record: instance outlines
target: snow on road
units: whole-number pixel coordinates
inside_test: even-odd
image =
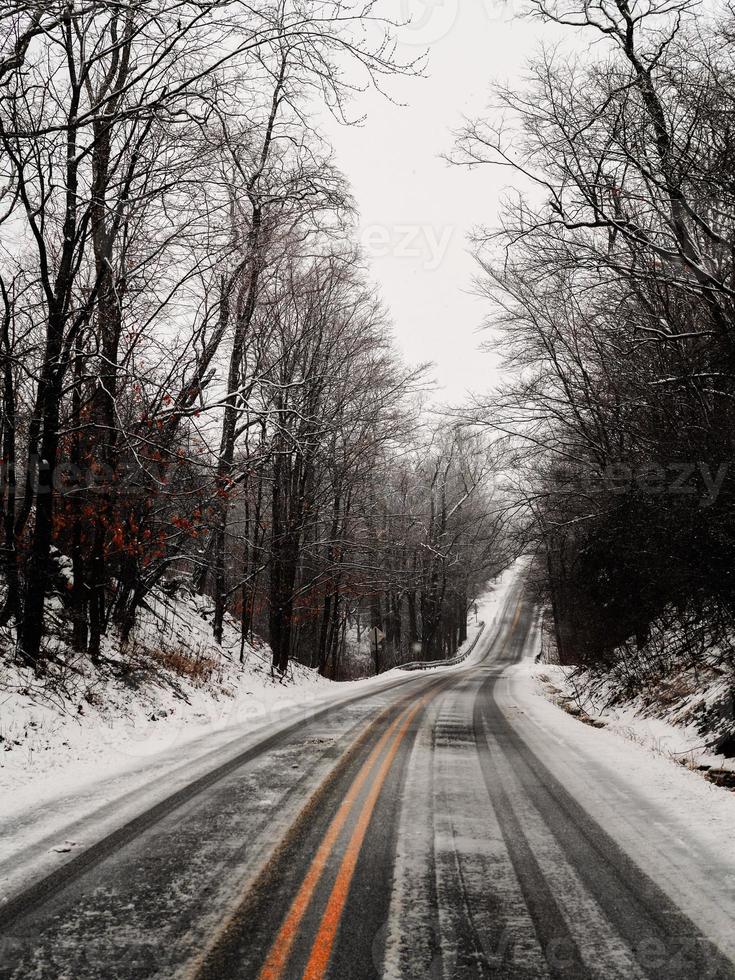
[[[414,676],[397,669],[360,681],[335,683],[295,664],[289,684],[273,680],[256,651],[249,650],[249,665],[243,670],[233,663],[225,663],[213,684],[199,686],[182,682],[176,687],[154,687],[136,691],[108,685],[76,712],[68,702],[60,706],[26,695],[17,684],[0,695],[0,730],[7,752],[0,741],[0,876],[3,882],[2,900],[144,810],[250,746],[294,724],[307,721],[315,712]],[[518,570],[510,569],[478,601],[478,613],[468,630],[467,645],[471,644],[484,619],[490,632]],[[104,705],[103,696],[112,694],[112,706]],[[458,668],[436,668],[436,672]]]
[[[375,943],[386,947],[386,976],[401,976],[401,962],[419,958],[422,971],[433,970],[437,942],[449,960],[466,954],[499,957],[503,950],[487,945],[483,922],[492,932],[502,918],[501,940],[537,975],[543,975],[538,924],[553,930],[562,922],[585,961],[604,965],[604,976],[637,976],[629,934],[622,941],[613,914],[625,901],[600,889],[600,881],[640,897],[633,872],[626,886],[624,861],[611,864],[606,834],[658,888],[658,899],[689,917],[701,933],[734,959],[735,861],[735,795],[616,732],[587,726],[550,701],[543,681],[550,668],[534,663],[540,636],[531,610],[519,603],[522,567],[511,569],[477,611],[488,625],[471,657],[457,668],[437,667],[431,675],[456,672],[456,682],[431,703],[412,749],[402,796],[391,912]],[[290,800],[293,813],[272,798],[248,799],[251,806],[274,805],[276,819],[262,845],[275,846],[298,807],[333,762],[322,747],[319,766],[301,771],[308,742],[326,746],[334,736],[349,741],[364,720],[397,695],[386,686],[430,679],[396,670],[380,677],[343,685],[319,683],[272,691],[272,717],[219,722],[198,738],[177,742],[163,751],[138,756],[134,763],[81,783],[73,783],[50,799],[44,777],[25,782],[26,805],[16,803],[0,820],[0,874],[8,896],[74,857],[77,851],[250,746],[327,706],[356,703],[329,715],[313,739],[292,739],[286,749],[259,758],[257,765],[268,766],[285,794],[301,778],[301,791]],[[543,900],[526,908],[529,873],[516,853],[525,838],[558,905],[556,920]],[[529,759],[541,774],[533,793],[523,781]],[[239,805],[222,825],[226,837],[243,814]],[[606,861],[614,877],[595,876]],[[241,826],[230,845],[239,848],[243,838]],[[216,793],[208,802],[220,813]],[[250,792],[238,773],[240,792]],[[487,739],[490,753],[477,752]]]
[[[535,665],[532,648],[521,662],[508,668],[496,688],[496,700],[515,730],[566,789],[705,934],[723,943],[722,937],[730,937],[725,953],[735,959],[735,793],[712,785],[699,774],[615,731],[590,727],[549,701],[542,677],[550,672],[546,665]]]
[[[297,671],[290,686],[274,683],[265,671],[228,674],[217,699],[207,690],[188,690],[188,704],[172,696],[153,721],[148,703],[139,702],[131,712],[106,717],[101,713],[55,718],[47,706],[38,709],[39,726],[58,724],[44,752],[5,753],[5,765],[0,771],[0,795],[4,800],[0,823],[0,876],[5,884],[1,901],[152,805],[252,745],[327,706],[345,702],[415,676],[396,669],[376,678],[336,685],[305,670]],[[735,901],[735,794],[714,786],[687,769],[616,732],[587,726],[550,701],[542,678],[555,670],[533,662],[538,648],[538,631],[533,630],[520,663],[507,667],[494,692],[504,714],[538,757],[592,816],[707,934],[725,935],[732,931]],[[481,600],[466,643],[471,644],[483,619],[486,631],[469,658],[458,668],[437,667],[431,672],[462,671],[478,663],[492,646],[506,604],[512,605],[523,567],[511,568]]]
[[[384,977],[452,975],[457,962],[476,956],[502,972],[506,955],[524,975],[549,976],[543,955],[566,934],[566,953],[577,952],[590,975],[617,977],[704,976],[685,958],[706,938],[735,960],[735,796],[672,761],[614,732],[585,725],[548,699],[543,679],[548,667],[534,663],[539,647],[538,625],[531,622],[520,662],[502,664],[513,652],[514,594],[505,612],[510,629],[488,662],[435,702],[414,744],[405,787],[394,874],[394,891],[387,927]],[[699,931],[688,932],[686,919],[674,920],[681,911]]]

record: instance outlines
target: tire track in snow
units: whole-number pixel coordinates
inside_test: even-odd
[[[488,798],[480,766],[473,721],[473,710],[480,693],[481,681],[476,679],[450,698],[435,731],[436,789],[433,808],[435,819],[434,845],[439,903],[444,977],[467,977],[498,976],[528,980],[549,976],[530,913],[494,808]]]
[[[534,918],[545,949],[552,949],[551,975],[560,977],[613,976],[643,976],[655,980],[735,977],[735,968],[582,808],[535,755],[509,723],[493,697],[497,677],[490,676],[476,705],[475,722],[478,738],[485,738],[487,749],[479,754],[488,791],[500,815],[521,879],[525,881]]]

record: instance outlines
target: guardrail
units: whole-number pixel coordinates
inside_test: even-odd
[[[484,630],[486,624],[483,620],[479,625],[479,628],[468,649],[461,654],[450,659],[421,662],[413,662],[406,664],[398,665],[398,669],[410,671],[417,670],[424,670],[439,667],[445,667],[457,665],[463,662],[470,654],[474,649]]]

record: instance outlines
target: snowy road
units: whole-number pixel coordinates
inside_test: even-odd
[[[734,977],[735,873],[731,824],[724,823],[719,848],[716,821],[731,798],[715,787],[710,808],[696,777],[660,760],[650,763],[627,744],[611,757],[611,734],[590,729],[532,696],[519,662],[531,647],[533,614],[512,587],[497,628],[486,630],[471,666],[417,676],[321,715],[228,763],[203,783],[90,848],[0,909],[2,977],[21,978],[101,977],[276,978],[572,977],[653,978]],[[662,799],[661,779],[672,802]]]

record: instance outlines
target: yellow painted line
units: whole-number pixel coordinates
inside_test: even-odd
[[[362,789],[386,744],[397,728],[408,709],[404,709],[383,734],[359,772],[328,828],[286,917],[274,941],[266,961],[259,974],[259,980],[278,980],[282,975],[297,935],[298,929],[338,838]]]
[[[344,910],[357,863],[376,803],[402,741],[406,734],[413,719],[422,705],[418,703],[408,714],[374,778],[351,838],[347,846],[339,871],[320,924],[304,974],[304,980],[322,980],[326,973],[339,926]]]
[[[346,848],[344,856],[312,947],[311,954],[303,975],[303,980],[321,980],[325,977],[357,864],[374,809],[397,752],[413,718],[421,706],[420,701],[408,714],[374,778],[351,838]],[[513,620],[504,643],[504,649],[515,631],[521,615],[523,600],[522,596],[517,602]]]
[[[188,964],[183,976],[187,980],[195,980],[200,977],[208,959],[222,942],[238,916],[242,903],[250,892],[253,883],[250,883],[242,898],[234,909],[223,921],[211,939]],[[396,703],[386,708],[368,725],[343,754],[314,792],[299,813],[283,840],[288,840],[289,835],[311,808],[321,792],[356,748],[369,737],[370,732],[387,716],[396,708]],[[407,705],[397,716],[383,735],[371,754],[376,759],[385,744],[400,722],[403,714],[411,705]],[[348,800],[346,796],[341,805],[340,813],[346,807]],[[400,700],[404,702],[410,699],[411,695],[406,695]],[[344,814],[345,821],[349,813],[348,809]],[[365,771],[364,778],[369,774]],[[365,766],[371,760],[366,760]]]

